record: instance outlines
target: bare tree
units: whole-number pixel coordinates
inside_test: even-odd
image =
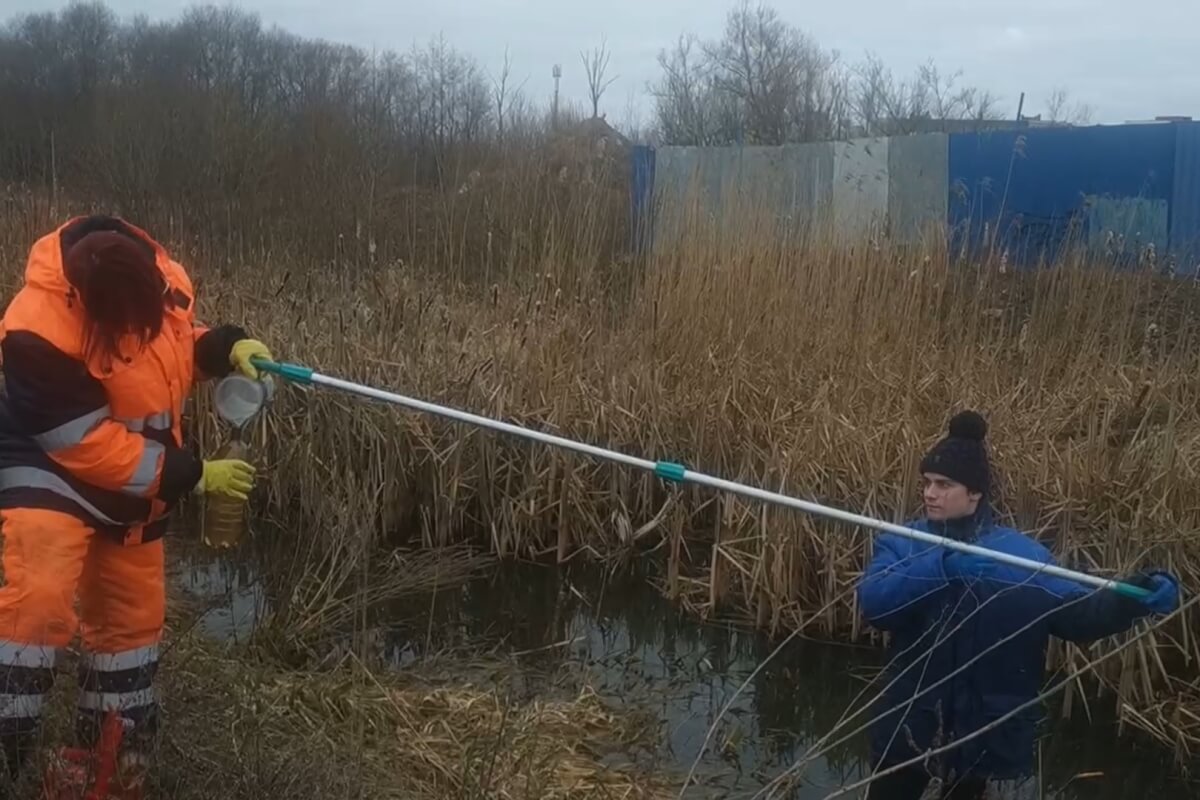
[[[602,38],[600,45],[588,53],[581,53],[581,59],[584,66],[589,88],[589,96],[592,106],[592,118],[599,117],[599,103],[606,90],[616,81],[619,76],[606,79],[611,53],[607,50],[606,41]]]
[[[945,131],[969,129],[974,125],[996,118],[996,99],[991,93],[974,87],[958,86],[960,72],[945,76],[932,61],[922,65],[911,78],[900,80],[876,55],[868,54],[865,60],[853,70],[851,105],[856,119],[856,130],[865,135],[895,135],[929,131]]]
[[[958,87],[961,70],[945,77],[931,60],[918,69],[917,83],[928,97],[931,115],[936,119],[945,120],[967,120],[982,121],[994,116],[997,103],[995,96],[990,92],[973,87]]]
[[[765,5],[752,6],[744,3],[729,13],[723,38],[704,46],[706,72],[716,93],[716,125],[724,134],[753,143],[772,144],[832,137],[842,131],[845,114],[845,82],[837,53],[824,50],[807,34],[783,20],[775,10]]]
[[[454,144],[478,139],[490,118],[492,106],[492,96],[479,68],[473,60],[453,49],[440,35],[425,49],[415,53],[413,59],[418,85],[418,103],[417,112],[422,137],[431,142],[441,151]]]
[[[793,103],[789,103],[789,128],[788,139],[792,141],[810,141],[845,136],[848,127],[846,78],[844,72],[840,67],[838,53],[831,51],[827,52],[810,42],[810,47],[802,53]]]
[[[634,87],[629,87],[627,92],[623,119],[621,123],[622,132],[631,142],[639,142],[643,140],[643,121],[637,101],[638,97]]]
[[[403,186],[454,182],[488,154],[476,145],[503,124],[506,135],[516,119],[536,136],[541,123],[515,91],[510,77],[503,78],[502,113],[497,115],[491,83],[475,61],[440,40],[408,54],[374,53],[264,29],[257,16],[229,8],[196,7],[173,21],[152,22],[143,16],[124,23],[99,3],[73,3],[60,12],[22,16],[0,24],[0,180],[56,186],[76,196],[116,203],[134,215],[169,207],[181,213],[214,219],[271,218],[295,240],[323,247],[328,240],[311,221],[320,219],[339,230],[353,230],[383,194],[395,199]]]
[[[709,143],[709,124],[713,103],[712,92],[705,75],[705,68],[696,36],[682,35],[673,49],[660,51],[658,59],[662,74],[658,81],[647,86],[648,90],[655,101],[655,114],[659,137],[667,143],[697,145]]]
[[[737,102],[746,140],[753,143],[780,144],[788,139],[788,105],[799,94],[798,83],[804,60],[810,56],[813,45],[803,34],[787,25],[773,8],[763,5],[754,7],[744,4],[728,14],[724,38],[705,47],[705,53],[714,72],[717,89]]]
[[[510,107],[515,96],[519,96],[528,78],[515,88],[510,86],[511,68],[510,50],[506,46],[503,62],[499,76],[492,79],[492,96],[496,114],[497,133],[502,140],[505,135],[506,113],[511,111]]]
[[[850,106],[862,134],[869,136],[893,134],[893,120],[910,115],[907,105],[909,99],[906,85],[897,86],[891,70],[874,53],[868,53],[864,61],[852,69]]]
[[[1046,104],[1046,119],[1051,122],[1073,125],[1087,125],[1092,121],[1094,110],[1090,105],[1083,103],[1072,103],[1068,89],[1057,87],[1051,93]]]
[[[863,63],[848,67],[837,52],[823,49],[812,38],[782,18],[773,8],[744,1],[727,15],[725,31],[719,40],[702,42],[691,36],[683,36],[671,50],[659,52],[660,78],[647,86],[655,101],[656,133],[663,143],[716,144],[738,141],[761,144],[811,141],[857,135],[887,135],[932,130],[965,130],[997,117],[997,98],[987,91],[959,84],[960,73],[944,74],[934,63],[926,63],[908,78],[898,79],[878,57],[869,53]]]

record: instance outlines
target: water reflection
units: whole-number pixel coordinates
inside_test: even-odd
[[[629,573],[614,578],[592,568],[563,569],[511,564],[478,581],[374,610],[375,639],[381,660],[399,667],[449,649],[489,650],[515,658],[521,679],[516,688],[531,697],[562,683],[563,675],[589,683],[607,701],[657,719],[663,744],[653,758],[685,773],[701,750],[712,723],[744,682],[750,681],[723,717],[704,755],[693,796],[750,797],[812,751],[851,707],[857,709],[881,664],[879,652],[869,648],[796,640],[755,673],[776,645],[754,633],[700,621],[677,610],[650,582],[654,575]],[[1042,741],[1042,797],[1051,800],[1179,800],[1200,796],[1200,784],[1186,785],[1172,775],[1171,763],[1158,749],[1136,749],[1128,739],[1117,740],[1112,720],[1097,718],[1048,727]],[[176,578],[190,595],[209,599],[199,627],[215,638],[246,640],[267,607],[262,586],[251,569],[210,558],[191,560]],[[815,757],[791,796],[797,800],[815,800],[862,777],[866,738],[859,734]]]
[[[204,558],[192,557],[183,562],[183,568],[171,577],[176,586],[204,605],[195,623],[198,630],[210,637],[224,641],[244,642],[249,640],[259,620],[263,619],[267,606],[265,590],[255,571],[248,566],[213,557]]]
[[[581,674],[606,700],[658,716],[664,742],[662,756],[686,771],[700,751],[712,722],[744,681],[751,681],[722,719],[702,762],[702,785],[722,796],[751,796],[811,750],[839,722],[882,665],[874,649],[797,640],[750,678],[775,646],[754,633],[698,621],[674,608],[641,574],[610,578],[594,570],[508,565],[486,579],[387,609],[386,652],[402,663],[448,647],[482,647],[518,655],[531,690],[546,686],[548,672],[568,670]],[[1115,736],[1115,725],[1096,718],[1047,729],[1042,746],[1042,796],[1054,800],[1140,800],[1148,795],[1169,800],[1200,796],[1200,786],[1171,778],[1169,761],[1156,750],[1141,750]],[[799,800],[815,800],[862,777],[866,738],[859,735],[816,758],[791,796]]]

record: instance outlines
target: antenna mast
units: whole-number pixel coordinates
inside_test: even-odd
[[[560,64],[555,64],[552,69],[552,75],[555,83],[553,104],[552,117],[552,125],[556,130],[558,126],[559,110],[559,87],[562,74],[562,69]]]

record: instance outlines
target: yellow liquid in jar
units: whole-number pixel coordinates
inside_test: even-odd
[[[230,496],[218,494],[209,494],[204,497],[202,524],[202,537],[205,544],[213,549],[227,549],[235,547],[242,537],[246,524],[247,502]],[[238,439],[233,439],[216,453],[215,459],[235,459],[246,460],[249,453],[249,447]]]

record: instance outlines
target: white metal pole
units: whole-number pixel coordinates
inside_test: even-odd
[[[811,514],[900,536],[957,551],[982,556],[1036,573],[1048,574],[1098,588],[1108,589],[1136,599],[1146,599],[1151,593],[1144,588],[997,551],[876,519],[689,470],[676,463],[644,459],[493,419],[321,374],[296,365],[274,364],[255,360],[260,368],[300,383],[310,383],[439,416],[651,472],[667,480],[701,485],[760,501],[798,510]]]

